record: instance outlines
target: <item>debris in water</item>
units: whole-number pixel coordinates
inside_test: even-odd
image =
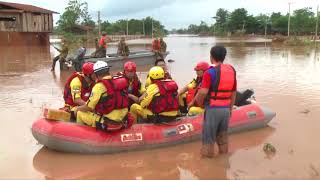
[[[243,174],[247,174],[247,172],[240,169],[237,169],[236,172],[239,173]]]
[[[263,145],[263,150],[267,156],[267,158],[270,158],[274,156],[276,152],[276,148],[270,143],[265,143],[264,147]]]
[[[294,154],[294,150],[292,149],[290,149],[289,152],[289,154]]]
[[[270,170],[270,174],[275,175],[277,172],[273,170]]]
[[[299,112],[302,113],[307,114],[311,111],[307,109],[304,110]]]
[[[312,170],[312,174],[315,176],[319,176],[319,171],[315,168],[313,164],[310,164],[310,169]]]

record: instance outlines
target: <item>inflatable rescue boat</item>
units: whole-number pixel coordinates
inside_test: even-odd
[[[47,120],[44,118],[40,118],[33,123],[32,130],[32,134],[39,143],[52,149],[65,152],[93,154],[100,153],[113,153],[118,152],[161,147],[174,145],[194,141],[200,138],[202,130],[203,115],[196,116],[187,116],[178,118],[177,121],[161,124],[135,124],[131,127],[117,132],[107,133],[88,126],[68,122]],[[255,104],[248,104],[233,110],[231,118],[229,122],[229,133],[238,132],[264,127],[274,118],[276,114],[268,108]]]

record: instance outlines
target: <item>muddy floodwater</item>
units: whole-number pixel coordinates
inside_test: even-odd
[[[63,105],[62,94],[64,83],[70,72],[50,71],[51,60],[57,52],[51,47],[49,52],[48,47],[0,47],[0,115],[1,119],[0,138],[0,179],[135,179],[139,180],[150,179],[179,179],[183,180],[196,179],[320,179],[320,144],[318,138],[320,134],[320,51],[312,47],[285,47],[279,45],[261,44],[225,44],[228,52],[226,62],[233,64],[237,72],[239,89],[251,88],[255,90],[255,96],[258,103],[275,111],[278,115],[270,122],[268,127],[257,130],[230,135],[230,154],[210,159],[201,159],[199,155],[200,141],[166,148],[106,155],[89,155],[69,154],[53,151],[39,145],[33,137],[30,130],[32,123],[40,117],[43,107],[59,108]],[[165,38],[170,52],[167,59],[174,59],[173,63],[168,63],[171,74],[181,87],[190,81],[195,75],[193,68],[196,62],[200,60],[209,60],[209,50],[217,42],[215,38],[185,37],[170,36]],[[275,156],[267,156],[263,150],[264,143],[271,143],[276,149]],[[148,67],[138,67],[138,74],[144,81]],[[116,51],[111,48],[109,52]],[[137,51],[140,47],[134,47]]]

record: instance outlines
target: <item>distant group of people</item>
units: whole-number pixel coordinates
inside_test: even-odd
[[[79,73],[84,62],[84,58],[87,50],[85,46],[84,45],[80,47],[77,51],[75,55],[75,57],[68,59],[67,58],[69,51],[68,43],[65,39],[61,39],[61,48],[59,48],[53,47],[60,53],[53,59],[51,71],[55,71],[56,62],[59,61],[60,65],[60,70],[63,70],[64,64],[69,61],[71,61],[75,70]],[[102,32],[102,34],[99,40],[97,38],[95,43],[96,45],[96,49],[91,55],[92,58],[103,58],[107,56],[107,44],[110,40],[105,32]],[[164,58],[163,54],[166,52],[167,46],[163,39],[164,38],[157,39],[159,38],[155,38],[152,43],[152,52],[154,52],[157,59],[162,59]],[[118,44],[117,55],[125,57],[129,57],[130,51],[128,44],[126,42],[124,37],[122,37],[119,42]]]

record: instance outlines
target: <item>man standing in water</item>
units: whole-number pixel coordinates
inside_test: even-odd
[[[160,51],[161,53],[165,53],[167,49],[167,45],[164,41],[162,37],[160,39]]]
[[[157,38],[155,38],[152,42],[152,52],[156,53],[155,54],[156,59],[163,59],[163,56],[160,51],[161,49],[161,44],[159,39]]]
[[[66,60],[66,58],[68,54],[69,49],[68,47],[65,39],[62,39],[61,42],[62,47],[63,48],[59,49],[55,47],[54,48],[59,52],[61,53],[53,59],[53,61],[51,71],[54,71],[55,69],[56,62],[59,60],[60,64],[60,70],[64,69],[63,68],[63,64]]]
[[[118,47],[117,54],[121,56],[129,56],[130,52],[129,48],[126,42],[125,43],[125,39],[126,38],[122,37],[118,45]]]
[[[100,56],[105,57],[106,57],[107,45],[108,38],[106,34],[106,32],[102,32],[102,36],[100,37],[99,44],[99,48],[101,49],[101,53]]]
[[[223,64],[227,52],[224,46],[215,46],[211,48],[210,55],[210,60],[213,65],[204,73],[201,88],[195,97],[197,102],[199,103],[203,102],[204,98],[206,97],[204,118],[202,136],[202,146],[201,153],[203,157],[213,157],[214,151],[214,143],[217,142],[219,149],[219,153],[223,154],[228,152],[228,125],[235,99],[237,87],[236,72],[232,66],[228,64]],[[193,106],[190,103],[189,106]]]

